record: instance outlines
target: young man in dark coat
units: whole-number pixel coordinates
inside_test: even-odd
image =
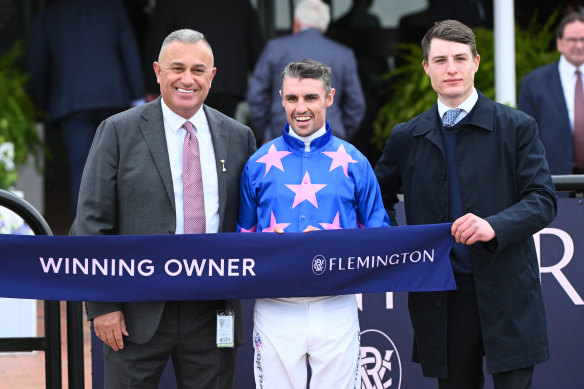
[[[447,20],[435,24],[426,34],[422,42],[424,55],[423,66],[438,96],[438,102],[427,111],[394,128],[375,170],[388,213],[393,215],[398,191],[403,190],[408,225],[451,222],[455,242],[451,255],[458,290],[445,292],[409,293],[409,311],[414,330],[414,360],[420,362],[425,376],[438,378],[439,388],[471,389],[484,387],[483,354],[497,389],[530,389],[534,365],[549,359],[545,313],[540,285],[538,261],[532,235],[549,224],[556,215],[556,196],[535,120],[521,112],[492,101],[474,88],[474,79],[480,60],[472,30],[460,22]]]

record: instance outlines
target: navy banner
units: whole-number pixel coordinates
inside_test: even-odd
[[[453,240],[450,231],[450,224],[429,225],[365,229],[317,231],[306,233],[237,233],[185,235],[119,236],[30,236],[0,235],[0,297],[27,298],[76,301],[126,301],[191,300],[313,296],[394,291],[425,291],[455,289],[449,256]]]

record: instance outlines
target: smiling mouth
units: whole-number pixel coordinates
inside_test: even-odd
[[[306,122],[310,120],[312,118],[309,116],[298,116],[294,117],[295,120],[299,122]]]
[[[189,94],[194,93],[194,90],[188,90],[180,88],[177,88],[178,91],[182,93],[186,93]]]

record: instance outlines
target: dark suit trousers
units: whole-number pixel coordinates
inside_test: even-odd
[[[449,291],[448,296],[448,330],[447,334],[448,360],[448,379],[438,379],[439,389],[480,389],[484,388],[483,358],[484,354],[476,295],[475,291]],[[533,365],[525,368],[501,373],[496,373],[492,375],[495,389],[532,389]]]
[[[159,327],[151,340],[145,344],[139,344],[124,342],[124,349],[116,352],[104,345],[105,373],[104,387],[110,389],[157,389],[163,371],[170,355],[172,359],[178,389],[233,389],[236,358],[236,349],[216,348],[216,302],[193,302],[166,302]]]

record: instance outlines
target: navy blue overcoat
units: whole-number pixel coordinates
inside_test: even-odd
[[[522,112],[492,101],[479,92],[479,98],[469,123],[460,126],[455,151],[464,213],[472,213],[487,220],[495,231],[497,237],[489,243],[478,242],[471,246],[471,257],[488,372],[502,372],[532,365],[549,359],[545,314],[540,284],[538,260],[532,235],[549,224],[556,215],[557,199],[535,120]],[[395,127],[375,168],[388,214],[393,215],[397,193],[403,188],[407,224],[428,224],[448,222],[448,183],[446,162],[437,109],[435,104],[431,109]],[[426,292],[409,294],[409,308],[415,336],[414,358],[421,362],[424,376],[444,378],[447,374],[447,292]]]

